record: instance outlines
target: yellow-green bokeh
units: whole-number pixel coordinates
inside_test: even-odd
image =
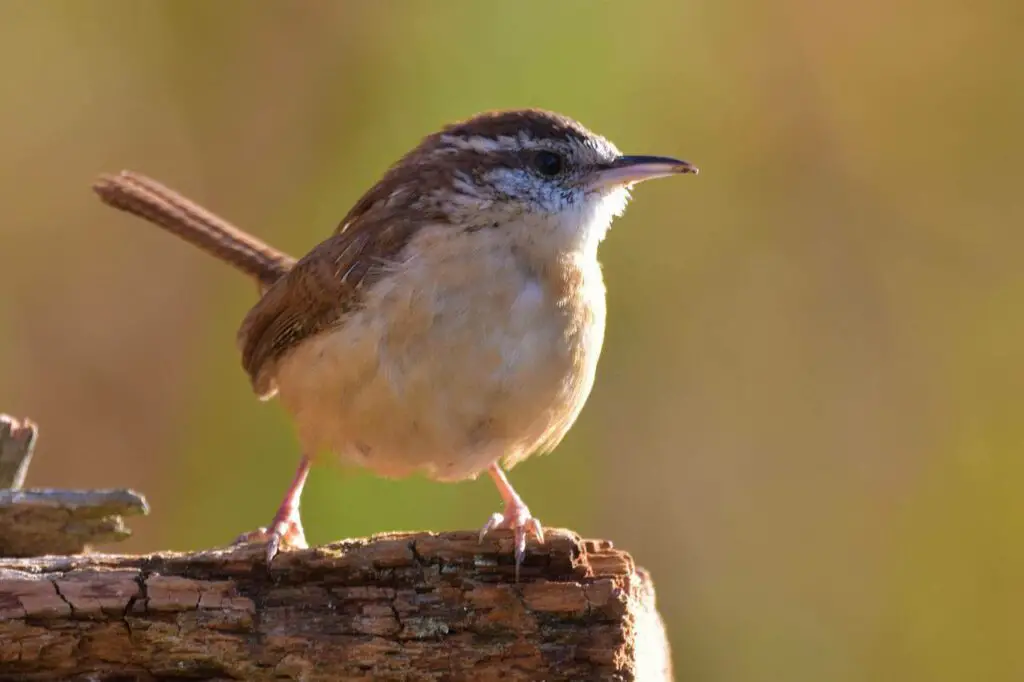
[[[87,190],[96,172],[130,168],[151,174],[295,255],[317,243],[393,159],[443,122],[492,107],[543,106],[575,116],[631,152],[679,155],[700,165],[701,176],[644,185],[602,249],[611,305],[608,338],[594,395],[573,433],[553,455],[529,461],[511,473],[514,483],[543,522],[614,540],[654,573],[681,681],[1024,680],[1024,500],[1024,228],[1020,160],[1024,155],[1024,64],[1018,36],[1024,14],[1011,0],[839,3],[784,0],[487,3],[225,0],[0,0],[0,197],[0,410],[34,417],[43,431],[29,485],[79,487],[133,486],[147,493],[154,509],[127,547],[137,551],[215,545],[268,520],[298,457],[288,421],[276,403],[257,403],[239,366],[233,333],[256,293],[250,282],[151,227],[102,207]],[[314,473],[303,501],[307,532],[313,542],[386,530],[477,527],[499,503],[487,480],[455,485],[376,479],[360,471],[327,467]]]

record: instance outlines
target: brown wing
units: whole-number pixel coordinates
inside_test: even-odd
[[[343,219],[333,235],[297,262],[287,274],[271,286],[245,318],[238,333],[245,368],[257,393],[263,398],[274,394],[273,378],[275,361],[297,343],[338,323],[347,313],[360,305],[360,294],[400,252],[422,224],[447,222],[447,216],[431,191],[450,182],[451,165],[429,162],[432,157],[416,148],[391,167],[376,185],[364,194]]]
[[[388,210],[366,214],[317,246],[297,263],[287,274],[271,286],[244,319],[238,333],[243,365],[257,393],[264,398],[274,395],[273,379],[276,361],[287,351],[303,340],[333,326],[360,304],[360,292],[378,276],[387,263],[393,261],[414,233],[415,225],[398,219]]]

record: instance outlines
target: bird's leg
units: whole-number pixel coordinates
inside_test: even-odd
[[[489,467],[488,472],[494,481],[505,504],[504,513],[494,513],[485,524],[480,533],[481,542],[489,531],[500,528],[505,528],[513,530],[515,537],[515,573],[518,581],[519,568],[525,555],[527,534],[532,534],[536,536],[539,542],[544,542],[543,529],[538,519],[534,518],[527,506],[511,485],[502,469],[495,463]]]
[[[311,461],[307,456],[303,456],[293,479],[270,526],[244,534],[237,539],[235,543],[254,542],[267,542],[266,555],[269,564],[280,548],[303,549],[307,547],[300,516],[300,502],[302,491],[310,469]]]

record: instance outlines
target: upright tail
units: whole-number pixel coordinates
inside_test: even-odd
[[[264,290],[283,276],[296,262],[294,258],[270,246],[152,179],[130,171],[123,171],[115,175],[102,175],[92,187],[106,204],[154,223],[257,280]]]

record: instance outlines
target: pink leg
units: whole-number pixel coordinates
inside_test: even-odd
[[[303,456],[292,482],[288,488],[276,514],[269,528],[260,528],[255,531],[241,535],[235,542],[267,542],[266,555],[269,564],[280,548],[303,549],[307,547],[299,511],[301,495],[312,463],[307,456]]]
[[[480,535],[481,542],[489,531],[500,528],[505,528],[513,530],[515,537],[515,565],[516,579],[518,580],[519,568],[525,555],[527,534],[534,534],[540,542],[544,542],[543,528],[538,520],[532,516],[528,508],[509,482],[505,474],[497,464],[492,464],[487,471],[494,481],[505,504],[504,514],[496,513],[492,515],[482,529]]]

